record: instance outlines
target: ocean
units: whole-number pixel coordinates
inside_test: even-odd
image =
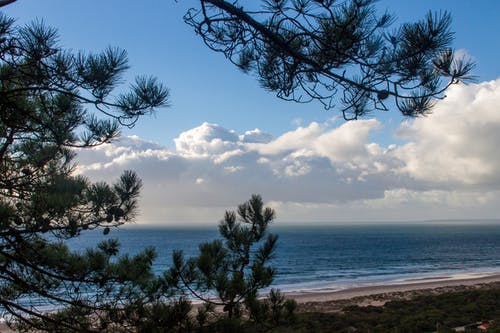
[[[275,259],[271,262],[278,271],[272,287],[289,292],[302,292],[329,291],[369,285],[406,283],[412,281],[454,279],[480,276],[500,272],[500,223],[492,224],[458,224],[443,223],[439,224],[366,224],[322,226],[277,226],[272,228],[271,232],[280,235]],[[183,250],[187,257],[196,255],[198,251],[198,244],[218,238],[217,227],[184,228],[176,227],[135,227],[114,229],[106,236],[97,231],[83,233],[79,238],[71,240],[68,244],[72,249],[80,251],[107,238],[117,238],[121,244],[121,252],[135,254],[148,245],[156,248],[158,256],[154,263],[154,271],[160,274],[170,266],[173,250]]]

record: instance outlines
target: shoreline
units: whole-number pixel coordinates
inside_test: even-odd
[[[500,272],[485,274],[483,273],[478,276],[471,275],[465,278],[454,278],[442,275],[420,279],[411,279],[391,284],[380,284],[355,287],[332,291],[299,291],[283,292],[285,298],[294,299],[298,304],[297,312],[320,312],[324,313],[333,312],[341,312],[343,308],[354,305],[361,306],[382,306],[387,302],[399,300],[409,300],[419,296],[437,295],[449,292],[454,292],[479,289],[496,288],[500,288]],[[0,332],[15,333],[5,322],[0,322]],[[198,305],[193,304],[195,308]]]
[[[344,307],[353,305],[364,306],[382,306],[389,301],[402,300],[408,300],[419,296],[434,295],[450,292],[470,290],[484,288],[500,287],[500,273],[496,273],[485,276],[454,279],[441,279],[426,281],[416,280],[403,282],[396,284],[382,284],[356,287],[333,291],[317,291],[283,292],[286,298],[294,299],[298,304],[300,312],[336,312],[341,311]]]

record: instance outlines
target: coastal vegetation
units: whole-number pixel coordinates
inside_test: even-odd
[[[500,287],[496,284],[473,290],[435,293],[406,300],[389,301],[384,306],[368,306],[352,305],[333,312],[311,312],[306,305],[297,312],[297,304],[291,300],[287,302],[279,292],[273,290],[267,299],[258,301],[261,307],[259,311],[249,307],[238,316],[229,317],[209,306],[198,307],[194,312],[189,302],[181,300],[174,306],[163,303],[149,306],[141,319],[141,323],[133,329],[138,332],[165,332],[208,333],[212,332],[229,333],[235,332],[248,333],[268,332],[283,333],[329,332],[344,333],[382,333],[386,332],[413,333],[433,332],[438,333],[449,333],[459,331],[472,332],[486,332],[496,333],[500,332]],[[114,326],[113,332],[129,331],[130,327]],[[50,331],[66,332],[59,327]],[[482,324],[487,330],[478,328]]]
[[[306,308],[288,321],[284,320],[268,331],[279,333],[303,333],[307,332],[324,333],[330,332],[343,333],[384,333],[388,332],[409,333],[435,332],[440,333],[455,332],[455,328],[468,326],[466,332],[485,332],[477,328],[478,323],[485,323],[489,326],[487,332],[500,332],[500,286],[496,286],[475,290],[456,292],[452,292],[436,295],[420,296],[410,300],[401,300],[388,302],[383,306],[361,306],[355,305],[346,307],[340,311],[332,313],[318,312],[308,312]],[[248,322],[240,332],[262,332],[261,326],[256,323]]]

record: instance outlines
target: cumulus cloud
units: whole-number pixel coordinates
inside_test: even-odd
[[[438,103],[432,115],[403,123],[396,134],[405,141],[386,146],[370,141],[370,133],[384,130],[383,123],[373,119],[343,123],[336,127],[330,122],[322,124],[314,122],[275,137],[258,129],[239,133],[216,124],[206,123],[182,133],[174,140],[176,148],[172,149],[134,137],[124,137],[111,144],[79,152],[79,171],[94,180],[113,180],[125,169],[136,170],[144,182],[141,221],[151,223],[173,223],[188,219],[195,222],[217,221],[225,210],[245,200],[253,193],[260,193],[275,206],[283,220],[363,220],[447,218],[470,216],[484,217],[496,214],[493,208],[499,204],[500,178],[500,156],[497,152],[497,144],[500,140],[500,80],[467,86],[454,86],[448,93],[448,97]]]
[[[480,186],[481,188],[498,189],[500,184],[500,175],[498,171],[500,166],[500,155],[498,151],[498,144],[500,140],[500,80],[467,86],[463,85],[451,87],[445,100],[439,102],[434,113],[427,118],[421,118],[402,126],[398,134],[412,141],[395,150],[395,155],[406,164],[400,171],[409,174],[416,179],[455,187],[463,187]]]
[[[245,143],[266,143],[270,142],[273,138],[272,135],[269,134],[261,131],[261,130],[257,128],[255,129],[250,131],[246,131],[244,134],[239,136],[239,140]]]
[[[179,137],[174,140],[177,152],[192,156],[207,156],[211,154],[215,154],[231,150],[239,140],[239,137],[232,131],[226,129],[218,125],[205,122],[200,126],[187,131],[180,134]]]

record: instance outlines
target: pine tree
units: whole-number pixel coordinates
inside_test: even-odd
[[[200,8],[192,8],[185,16],[185,20],[212,50],[223,53],[229,60],[245,72],[255,73],[264,88],[277,93],[279,98],[300,102],[319,101],[327,109],[334,108],[340,111],[345,120],[357,119],[377,110],[387,111],[392,107],[397,108],[404,116],[417,116],[429,113],[436,99],[443,98],[445,90],[452,84],[471,79],[470,72],[474,65],[465,58],[457,58],[452,48],[453,35],[450,31],[451,17],[447,12],[427,14],[425,18],[415,23],[406,23],[397,28],[391,28],[395,20],[388,12],[378,16],[374,0],[261,0],[259,4],[240,1],[200,0]]]
[[[241,306],[256,299],[258,295],[258,290],[268,286],[272,283],[276,270],[268,263],[274,257],[278,236],[273,234],[268,234],[268,228],[275,216],[274,210],[268,207],[264,208],[262,198],[258,195],[253,195],[249,201],[238,206],[237,212],[227,211],[219,226],[219,232],[222,238],[199,245],[200,254],[196,257],[185,260],[181,252],[175,252],[173,260],[174,264],[169,273],[170,281],[178,281],[194,296],[206,303],[221,306],[230,319],[240,315]],[[207,296],[211,292],[216,294],[216,300]]]
[[[126,52],[112,47],[98,54],[74,53],[61,49],[57,43],[57,32],[39,22],[20,27],[9,18],[0,13],[0,307],[11,317],[28,326],[51,331],[104,331],[114,324],[126,322],[125,313],[139,310],[148,301],[165,297],[165,293],[158,293],[160,281],[153,279],[151,266],[156,253],[150,248],[135,256],[118,256],[119,246],[118,241],[110,239],[83,253],[72,253],[64,243],[66,239],[78,236],[82,231],[101,228],[105,235],[113,228],[132,220],[137,212],[137,200],[142,182],[133,171],[125,171],[114,184],[100,182],[92,183],[86,178],[74,174],[74,148],[84,149],[109,142],[118,135],[121,126],[132,127],[141,116],[151,114],[155,108],[166,106],[169,94],[167,89],[153,78],[139,77],[127,92],[114,96],[113,91],[121,81],[121,76],[128,67]],[[42,304],[61,311],[51,314]]]

